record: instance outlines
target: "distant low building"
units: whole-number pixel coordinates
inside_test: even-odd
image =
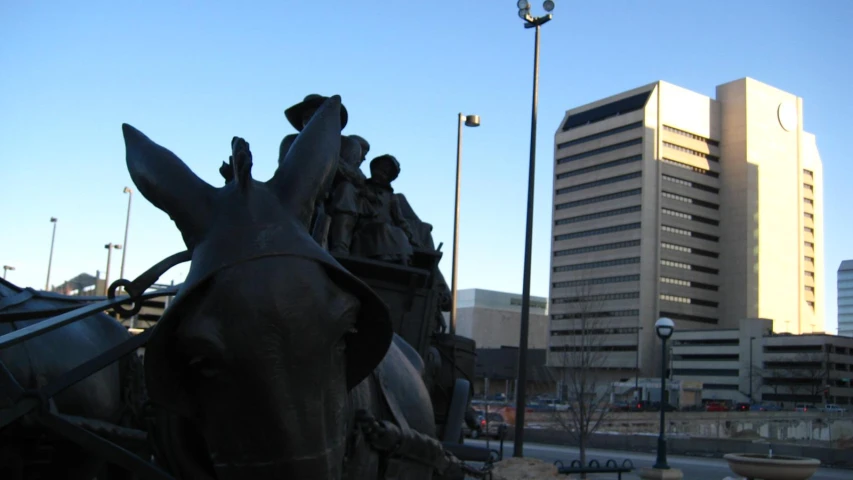
[[[478,349],[492,349],[504,347],[519,347],[520,340],[521,295],[503,292],[480,289],[467,289],[457,291],[457,334],[474,339]],[[530,303],[530,322],[528,340],[528,349],[546,349],[548,344],[548,298],[531,296]]]
[[[853,260],[846,260],[841,262],[837,272],[837,311],[838,335],[844,336],[853,337]]]

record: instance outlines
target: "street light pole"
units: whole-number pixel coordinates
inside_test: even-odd
[[[14,266],[4,265],[3,268],[4,272],[3,273],[3,278],[6,279],[7,273],[7,271],[14,271],[15,269],[15,267]]]
[[[118,244],[108,243],[104,247],[108,252],[107,258],[107,262],[105,274],[104,295],[106,296],[108,294],[109,282],[110,271],[111,261],[111,254],[113,249],[121,249],[122,245]]]
[[[672,335],[674,331],[674,322],[668,318],[659,318],[655,324],[657,336],[661,339],[662,351],[660,403],[660,426],[656,462],[653,466],[654,469],[669,470],[666,457],[665,418],[666,407],[669,405],[668,399],[665,400],[666,387],[667,353],[666,342]]]
[[[121,264],[120,269],[120,278],[125,278],[124,275],[126,254],[127,250],[126,247],[128,239],[128,234],[130,217],[132,196],[133,192],[131,188],[125,186],[123,192],[128,194],[128,201],[126,218],[126,222],[123,247]]]
[[[535,166],[538,100],[539,59],[541,26],[549,21],[554,17],[549,13],[540,17],[533,17],[530,13],[530,6],[527,0],[518,0],[519,17],[525,21],[524,28],[535,28],[534,62],[530,151],[528,181],[525,246],[523,269],[522,301],[521,310],[516,393],[516,418],[513,457],[523,457],[523,450],[526,398],[527,362],[529,327],[530,294],[534,195]],[[550,13],[554,8],[554,1],[546,0],[543,4],[544,9]]]
[[[54,250],[55,236],[58,219],[55,217],[51,217],[50,220],[53,224],[51,244],[49,257],[49,261],[46,280],[45,287],[45,291],[49,291],[49,284],[51,272],[53,252]]]
[[[641,400],[639,393],[639,378],[640,344],[640,332],[643,328],[638,325],[637,329],[637,343],[636,347],[635,370],[635,394],[637,401]],[[638,324],[640,320],[638,319]]]
[[[749,350],[750,348],[749,355],[749,363],[750,361],[749,370],[749,396],[750,404],[754,404],[753,389],[753,385],[754,381],[753,374],[753,343],[756,338],[755,336],[750,337]]]
[[[450,334],[455,334],[457,323],[457,281],[459,231],[461,165],[462,153],[462,142],[463,126],[476,127],[480,125],[480,117],[477,115],[464,115],[459,112],[458,117],[457,151],[456,168],[455,203],[453,243],[452,259],[451,300],[450,323]]]

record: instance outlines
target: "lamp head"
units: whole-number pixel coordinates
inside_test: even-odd
[[[480,119],[479,115],[467,115],[465,118],[465,125],[469,127],[476,127],[480,126]]]
[[[664,317],[657,319],[655,325],[655,329],[656,333],[661,339],[665,340],[672,336],[674,329],[675,325],[672,319]]]
[[[55,223],[59,220],[55,217],[51,217],[50,220],[50,222]]]
[[[555,2],[552,0],[545,0],[543,4],[543,8],[544,8],[546,12],[551,12],[554,10],[555,6]]]
[[[132,189],[129,187],[124,187],[123,192],[124,193],[132,193]]]
[[[526,0],[518,0],[517,5],[520,11],[521,10],[528,10],[530,9],[530,5],[528,1]]]

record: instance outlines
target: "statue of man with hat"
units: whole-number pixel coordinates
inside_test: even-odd
[[[369,143],[362,137],[355,135],[350,135],[341,138],[341,147],[340,164],[331,189],[331,194],[326,209],[331,218],[327,241],[329,251],[334,255],[350,255],[352,237],[361,209],[362,201],[376,202],[379,198],[369,189],[365,188],[367,178],[362,172],[360,167],[365,160],[370,148]]]

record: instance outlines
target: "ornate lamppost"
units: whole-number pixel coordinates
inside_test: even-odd
[[[674,332],[674,322],[669,318],[664,317],[657,320],[655,324],[655,330],[657,335],[661,340],[662,349],[661,378],[660,402],[661,406],[660,411],[660,428],[658,442],[656,462],[653,466],[654,469],[665,470],[669,470],[670,468],[667,463],[666,454],[665,424],[665,414],[669,399],[665,399],[666,387],[667,353],[666,344],[667,340],[671,337]]]

